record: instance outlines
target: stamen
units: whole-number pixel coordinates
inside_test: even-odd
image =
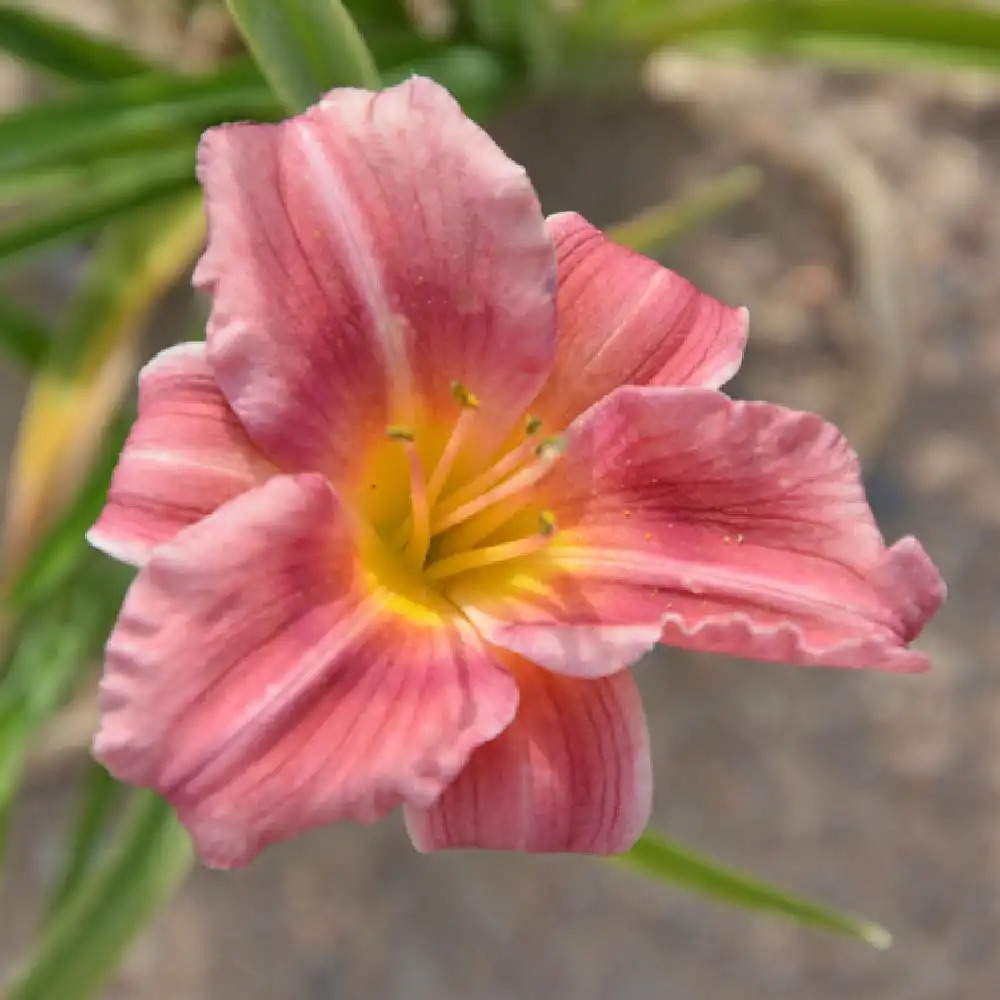
[[[426,482],[418,450],[415,443],[415,435],[411,428],[393,426],[386,429],[386,435],[391,440],[400,442],[404,445],[410,473],[410,487],[411,509],[409,540],[403,551],[416,568],[422,567],[427,555],[430,541],[429,513],[430,509]]]
[[[423,571],[426,579],[438,581],[472,570],[483,568],[526,556],[542,550],[549,545],[556,528],[555,518],[551,511],[542,511],[539,516],[540,526],[539,534],[515,541],[463,552],[440,560],[432,564]]]
[[[548,474],[561,456],[563,449],[562,439],[550,439],[535,449],[537,456],[536,461],[488,491],[450,511],[442,510],[431,526],[431,534],[436,535],[453,527],[487,509],[528,489]]]
[[[428,484],[428,492],[429,504],[433,506],[461,450],[466,444],[480,404],[478,397],[457,381],[452,383],[452,394],[458,404],[462,407],[462,411],[443,450]]]
[[[542,425],[541,420],[528,414],[525,419],[525,433],[528,438],[502,457],[492,466],[481,473],[462,487],[444,497],[444,508],[450,510],[472,499],[495,485],[520,466],[531,454],[537,446],[529,439],[537,434]]]

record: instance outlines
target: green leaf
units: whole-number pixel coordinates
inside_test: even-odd
[[[27,311],[5,299],[0,299],[0,348],[6,351],[10,358],[29,370],[35,369],[43,362],[52,342],[52,334],[42,321]]]
[[[10,804],[23,778],[27,742],[30,737],[32,721],[25,712],[18,710],[18,706],[12,704],[0,707],[0,875],[2,875],[2,860],[4,855],[10,818]]]
[[[194,163],[194,147],[182,147],[149,163],[145,172],[139,173],[132,169],[113,170],[86,189],[50,207],[25,213],[0,230],[0,265],[24,254],[66,239],[77,238],[90,233],[111,221],[152,203],[165,201],[186,190],[195,188]]]
[[[701,44],[715,42],[767,51],[797,51],[801,48],[836,59],[841,54],[852,60],[864,51],[873,59],[887,52],[892,58],[906,57],[911,61],[1000,67],[1000,11],[947,0],[731,0],[688,0],[664,4],[661,0],[627,0],[611,10],[605,28],[612,28],[646,50],[668,45]]]
[[[647,209],[632,219],[606,230],[608,237],[616,242],[640,252],[650,253],[663,244],[677,239],[703,223],[740,203],[759,190],[763,178],[758,168],[746,165],[735,168],[719,177],[704,182],[682,197]]]
[[[103,234],[89,260],[85,279],[81,282],[62,336],[57,341],[50,356],[50,369],[78,379],[89,378],[122,337],[139,333],[136,327],[152,308],[155,302],[188,268],[204,244],[205,222],[202,193],[192,185],[190,193],[135,214],[127,221]],[[176,165],[180,174],[186,173],[194,181],[194,147],[177,152]]]
[[[209,74],[180,78],[155,74],[77,88],[70,97],[37,105],[0,117],[0,174],[47,166],[64,167],[72,163],[120,152],[157,146],[175,148],[178,142],[191,143],[204,128],[226,120],[276,118],[281,112],[253,64],[241,62]]]
[[[340,86],[356,86],[372,89],[379,88],[379,77],[372,57],[356,25],[341,0],[283,0],[282,4],[269,0],[225,0],[231,15],[274,93],[291,112],[298,112],[315,103],[326,90]]]
[[[166,165],[177,162],[180,148],[186,150],[193,168],[196,145],[195,137],[191,135],[164,147],[100,156],[76,163],[31,166],[0,173],[0,205],[23,211],[40,202],[47,204],[67,196],[78,196],[83,192],[113,188],[117,185],[127,184],[144,175],[160,173]]]
[[[25,613],[33,607],[43,606],[50,601],[79,569],[90,551],[84,534],[97,518],[104,504],[111,476],[134,416],[130,408],[125,408],[118,415],[105,435],[99,458],[74,500],[32,553],[21,572],[12,583],[6,597],[6,612],[15,616]]]
[[[720,865],[712,860],[654,832],[647,831],[630,851],[613,860],[637,873],[663,881],[673,883],[691,891],[731,905],[789,918],[801,924],[809,925],[858,939],[879,949],[887,949],[891,944],[891,936],[887,930],[877,924],[839,912],[772,886],[754,877]]]
[[[101,764],[89,759],[82,789],[81,802],[71,838],[64,856],[62,868],[56,880],[44,922],[48,925],[79,889],[88,871],[92,870],[104,836],[125,791],[125,787],[113,778]]]
[[[12,649],[0,669],[0,833],[5,826],[12,799],[22,778],[24,761],[31,738],[38,729],[67,699],[84,668],[91,663],[101,647],[114,620],[130,575],[125,568],[111,564],[94,554],[89,564],[80,571],[72,585],[66,587],[25,619],[16,633]]]
[[[25,961],[4,996],[5,1000],[79,1000],[91,997],[114,974],[127,947],[184,879],[194,860],[189,840],[168,806],[151,793],[143,792],[136,796],[135,809],[112,858],[99,870],[87,878],[27,954]]]
[[[108,80],[133,76],[149,71],[151,67],[144,59],[112,41],[95,37],[67,23],[46,17],[26,9],[24,4],[0,4],[0,50],[39,68],[70,80],[81,82]]]

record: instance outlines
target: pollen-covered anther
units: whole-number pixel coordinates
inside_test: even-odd
[[[542,420],[539,418],[528,413],[525,417],[524,427],[526,435],[533,436],[539,432],[543,424]]]
[[[557,523],[555,515],[551,510],[546,509],[539,512],[538,516],[540,531],[543,536],[551,536],[557,531]]]
[[[546,438],[539,444],[535,447],[535,454],[540,457],[559,457],[566,451],[567,443],[565,436],[557,433]]]
[[[398,425],[387,426],[385,431],[386,437],[390,440],[400,442],[407,442],[411,443],[415,441],[415,433],[411,428]]]
[[[469,409],[478,409],[481,404],[479,397],[458,380],[453,380],[450,386],[452,397],[459,406]]]

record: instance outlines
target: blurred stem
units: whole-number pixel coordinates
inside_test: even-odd
[[[757,192],[762,182],[762,174],[756,166],[743,165],[698,186],[680,198],[648,208],[632,219],[614,226],[606,231],[606,235],[615,242],[644,253],[651,253],[661,245],[681,237],[701,224],[742,202]]]

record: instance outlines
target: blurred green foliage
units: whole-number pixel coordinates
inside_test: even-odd
[[[466,0],[420,4],[383,0],[225,0],[236,24],[211,67],[192,74],[154,63],[143,54],[34,12],[30,3],[0,3],[0,50],[42,75],[49,97],[0,116],[0,268],[21,260],[26,253],[97,236],[93,287],[84,286],[69,322],[52,327],[12,298],[0,298],[0,359],[23,368],[39,384],[56,377],[79,386],[102,375],[90,341],[141,321],[172,279],[146,280],[138,303],[130,271],[145,233],[152,239],[175,207],[198,195],[193,168],[197,138],[207,126],[233,119],[275,120],[309,103],[329,86],[390,84],[418,71],[450,87],[470,114],[481,120],[538,89],[628,81],[637,87],[644,58],[664,45],[877,63],[901,59],[920,65],[1000,66],[1000,13],[978,4],[939,0]],[[0,566],[0,844],[37,736],[78,691],[91,701],[100,653],[131,574],[87,549],[83,534],[98,512],[131,415],[127,404],[116,409],[89,464],[22,563]],[[7,1000],[70,1000],[94,994],[112,973],[130,939],[184,876],[192,860],[187,840],[169,810],[149,793],[126,793],[94,764],[83,782],[80,804],[40,932],[9,988]],[[883,946],[888,936],[879,928],[790,896],[651,833],[622,862],[635,870],[738,905],[778,913]],[[757,178],[743,170],[622,225],[615,235],[644,249],[671,237],[750,192]],[[215,0],[176,0],[182,19]]]

